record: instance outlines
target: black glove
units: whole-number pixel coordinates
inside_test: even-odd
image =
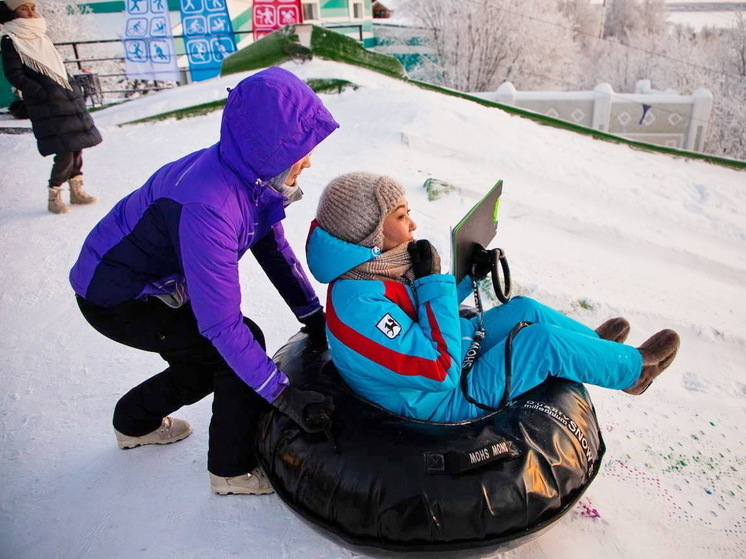
[[[334,409],[333,399],[318,392],[307,390],[300,390],[291,386],[287,386],[276,400],[271,402],[279,411],[288,416],[304,430],[309,433],[321,432],[331,427],[331,415]]]
[[[440,259],[438,253],[429,241],[423,239],[410,242],[407,248],[409,254],[412,262],[415,278],[421,278],[436,273],[440,273]]]
[[[301,332],[307,334],[309,339],[308,344],[309,350],[314,353],[321,353],[327,349],[326,324],[325,314],[322,308],[302,320],[305,325],[301,328]]]
[[[477,243],[471,258],[471,263],[473,267],[473,276],[475,280],[479,280],[490,274],[496,262],[496,249],[487,250]]]

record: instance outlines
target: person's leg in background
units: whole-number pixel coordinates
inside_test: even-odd
[[[73,169],[75,165],[75,151],[55,154],[52,168],[48,185],[48,211],[57,214],[67,213],[71,210],[62,200],[62,184],[69,180]]]
[[[84,183],[82,171],[83,160],[82,155],[82,150],[74,152],[73,165],[69,176],[70,196],[70,203],[81,205],[95,203],[98,199],[83,190]]]

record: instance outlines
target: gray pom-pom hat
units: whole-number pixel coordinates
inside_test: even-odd
[[[333,179],[322,193],[318,206],[316,220],[321,227],[333,236],[350,243],[370,247],[383,247],[383,220],[395,208],[398,201],[405,197],[405,190],[397,181],[387,176],[365,172],[353,172],[341,175]]]

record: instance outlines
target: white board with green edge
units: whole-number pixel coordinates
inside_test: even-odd
[[[470,272],[471,257],[476,243],[486,248],[495,237],[497,229],[499,205],[503,181],[499,180],[487,193],[459,222],[456,226],[451,229],[451,252],[452,272],[456,279],[457,283]]]

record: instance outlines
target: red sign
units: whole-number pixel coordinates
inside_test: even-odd
[[[303,22],[300,0],[254,0],[252,11],[253,34],[255,41],[284,26],[289,25],[298,24]]]

